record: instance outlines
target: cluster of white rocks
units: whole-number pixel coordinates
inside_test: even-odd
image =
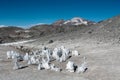
[[[24,60],[22,61],[26,61],[28,65],[32,65],[34,64],[38,65],[38,70],[43,70],[43,69],[47,70],[58,71],[58,72],[62,71],[62,69],[54,64],[53,65],[52,61],[56,61],[61,63],[63,62],[67,62],[65,61],[69,62],[66,64],[66,70],[69,72],[74,72],[78,73],[85,72],[87,69],[87,64],[85,60],[81,65],[76,65],[73,61],[69,61],[70,56],[78,56],[80,55],[78,51],[76,50],[71,51],[63,46],[60,47],[56,48],[55,48],[52,50],[46,47],[43,47],[42,50],[38,50],[32,51],[31,52],[24,54],[26,55],[21,55],[21,54],[14,51],[7,51],[7,58],[9,59],[13,59],[13,63],[14,63],[13,69],[19,69],[22,67],[19,65],[19,61]]]

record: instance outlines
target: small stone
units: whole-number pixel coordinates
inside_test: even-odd
[[[53,43],[54,41],[53,40],[49,40],[48,44],[49,43]]]

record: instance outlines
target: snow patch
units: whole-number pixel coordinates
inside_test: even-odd
[[[88,25],[88,21],[85,20],[81,18],[77,17],[73,18],[70,20],[65,21],[64,24],[68,24],[77,25],[82,25],[80,24]]]
[[[8,27],[7,26],[3,25],[0,25],[0,28],[4,27]]]
[[[21,41],[9,43],[0,44],[2,46],[7,46],[12,45],[16,45],[25,43],[34,41],[36,40],[27,40],[25,41]]]

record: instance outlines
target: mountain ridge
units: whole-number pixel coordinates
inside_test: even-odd
[[[96,38],[98,37],[96,36],[100,36],[102,40],[103,36],[105,39],[105,36],[110,38],[111,35],[112,37],[116,36],[116,38],[120,38],[119,34],[120,34],[118,30],[120,29],[120,15],[113,17],[106,20],[100,21],[102,22],[95,23],[91,21],[80,18],[72,18],[71,20],[73,23],[73,24],[72,26],[71,22],[69,23],[71,24],[64,24],[67,21],[69,22],[68,20],[62,20],[64,19],[60,20],[59,20],[51,24],[44,24],[36,25],[32,26],[28,29],[19,28],[15,26],[11,26],[5,27],[0,28],[1,32],[0,30],[0,43],[11,42],[19,40],[29,39],[38,38],[44,36],[55,34],[63,33],[64,34],[68,34],[72,32],[76,32],[77,31],[82,34],[89,34],[91,37]],[[75,25],[74,24],[74,23],[77,24],[76,23],[81,25]],[[88,23],[90,24],[87,24]]]

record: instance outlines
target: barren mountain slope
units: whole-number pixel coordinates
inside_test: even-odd
[[[16,31],[20,30],[24,30],[22,28],[11,26],[7,26],[9,27],[1,27],[0,30],[0,43],[8,42],[12,42],[18,40],[16,39],[20,39],[19,35],[16,34]]]

